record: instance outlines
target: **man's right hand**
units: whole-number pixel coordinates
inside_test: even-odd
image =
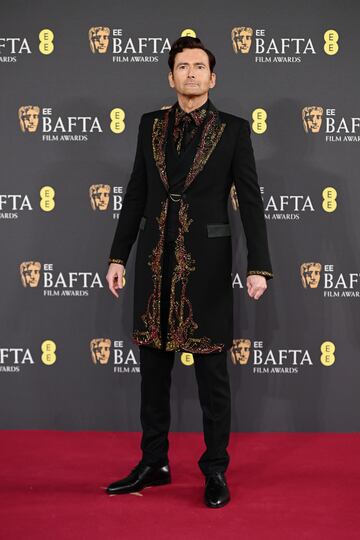
[[[106,277],[108,283],[109,289],[118,299],[119,295],[116,291],[116,289],[122,289],[124,285],[124,279],[125,269],[122,264],[114,263],[110,263]]]

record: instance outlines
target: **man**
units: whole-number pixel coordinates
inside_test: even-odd
[[[232,246],[227,204],[231,187],[235,186],[248,249],[247,290],[251,298],[258,299],[267,288],[267,280],[273,277],[269,254],[263,204],[258,184],[248,120],[217,110],[208,95],[209,89],[215,86],[215,57],[197,38],[180,37],[172,46],[169,56],[169,85],[176,90],[177,100],[171,107],[143,114],[140,123],[134,167],[125,195],[110,254],[107,278],[110,291],[118,298],[116,289],[123,288],[123,276],[131,248],[139,232],[135,265],[133,341],[140,347],[142,458],[128,476],[107,486],[107,493],[118,494],[141,490],[145,486],[171,483],[171,476],[168,458],[168,434],[170,423],[170,383],[175,351],[192,352],[202,411],[206,450],[197,462],[205,478],[204,500],[208,507],[217,508],[229,503],[230,494],[225,475],[229,462],[227,448],[230,432],[230,388],[227,367],[227,352],[233,344]]]

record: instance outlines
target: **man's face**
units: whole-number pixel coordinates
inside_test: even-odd
[[[207,93],[209,89],[215,87],[216,75],[210,72],[209,61],[207,53],[200,49],[189,49],[185,48],[182,52],[176,54],[174,64],[173,73],[169,72],[169,83],[171,87],[175,89],[178,94],[189,97],[201,96]]]

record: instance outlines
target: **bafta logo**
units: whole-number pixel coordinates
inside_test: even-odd
[[[107,52],[108,47],[109,43],[110,29],[107,27],[97,26],[99,27],[91,27],[88,32],[90,48],[93,54],[103,54]]]
[[[93,338],[90,343],[90,348],[92,360],[94,364],[107,364],[109,360],[110,354],[111,340],[107,338]]]
[[[37,287],[39,283],[41,266],[41,263],[36,261],[25,261],[20,264],[20,272],[22,283],[24,287]]]
[[[233,339],[233,345],[231,349],[231,358],[234,365],[239,364],[244,365],[248,363],[250,354],[251,345],[251,341],[248,339]]]
[[[34,106],[28,105],[30,106],[21,106],[18,111],[18,114],[20,123],[20,127],[23,132],[27,132],[31,133],[36,132],[38,127],[39,119],[40,108],[38,106]]]
[[[249,53],[252,41],[253,30],[249,27],[234,27],[231,32],[231,38],[234,52],[237,54],[239,53],[245,54]]]
[[[302,284],[304,288],[317,288],[320,280],[321,274],[322,265],[317,262],[310,262],[301,264],[300,271],[301,278]]]
[[[302,108],[302,120],[304,129],[306,133],[318,133],[320,130],[322,122],[323,108],[319,106],[310,106]]]
[[[90,186],[89,190],[89,194],[91,206],[93,210],[98,210],[102,211],[107,210],[110,196],[110,192],[111,190],[110,185],[104,184],[96,184]]]

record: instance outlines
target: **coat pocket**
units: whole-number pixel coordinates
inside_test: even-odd
[[[210,223],[212,224],[207,224],[207,236],[210,237],[218,237],[231,236],[231,230],[230,223]]]
[[[144,229],[146,224],[147,218],[144,216],[142,216],[140,222],[139,228],[142,230]]]

